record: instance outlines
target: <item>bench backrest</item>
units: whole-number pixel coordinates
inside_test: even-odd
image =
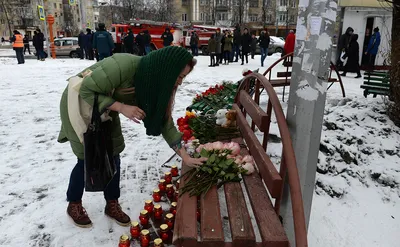
[[[238,90],[233,107],[237,112],[237,124],[245,141],[250,153],[254,159],[260,174],[271,196],[276,199],[274,207],[277,214],[279,215],[279,211],[283,190],[283,184],[285,180],[286,173],[288,173],[288,179],[292,204],[296,238],[296,241],[307,242],[306,237],[305,222],[303,205],[300,184],[295,156],[285,116],[278,98],[270,82],[262,75],[257,73],[253,73],[245,77]],[[276,169],[270,158],[266,153],[267,149],[271,118],[274,113],[282,140],[282,153],[280,171]],[[260,101],[261,85],[265,90],[269,97],[266,112],[260,106]],[[256,79],[255,90],[253,97],[249,95],[250,83],[252,79]],[[255,133],[255,125],[264,134],[261,143],[258,139]],[[251,120],[251,124],[246,120],[248,115]]]

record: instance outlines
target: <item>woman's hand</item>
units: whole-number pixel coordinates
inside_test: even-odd
[[[141,109],[139,107],[122,104],[119,110],[120,114],[121,113],[126,117],[130,119],[136,123],[140,123],[140,120],[143,120],[146,116],[145,112]]]
[[[193,158],[188,155],[182,158],[185,165],[192,168],[196,168],[200,166],[209,159],[204,157],[198,158]]]

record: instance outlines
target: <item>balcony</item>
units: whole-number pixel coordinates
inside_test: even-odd
[[[189,6],[189,0],[182,0],[182,6]]]
[[[227,5],[218,5],[214,8],[216,8],[216,11],[221,12],[227,12],[229,8]]]

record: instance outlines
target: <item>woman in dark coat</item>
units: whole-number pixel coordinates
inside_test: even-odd
[[[344,72],[340,75],[345,76],[349,72],[354,72],[358,74],[355,78],[360,78],[362,77],[360,72],[359,57],[359,45],[357,41],[358,40],[358,36],[357,34],[353,34],[350,40],[349,46],[347,51],[348,59],[346,64],[344,68]]]

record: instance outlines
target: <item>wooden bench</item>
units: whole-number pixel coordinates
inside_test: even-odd
[[[367,71],[364,75],[364,84],[359,87],[365,90],[364,91],[363,94],[365,98],[370,94],[373,94],[374,99],[378,95],[382,95],[386,96],[389,95],[390,87],[390,81],[389,72],[385,72]]]
[[[243,183],[226,183],[219,192],[215,186],[207,194],[198,199],[185,194],[181,196],[178,202],[173,239],[174,246],[183,247],[195,247],[199,246],[216,247],[289,247],[289,242],[279,217],[279,209],[286,172],[288,177],[294,211],[296,247],[307,247],[307,238],[302,199],[293,148],[282,109],[276,94],[271,84],[260,74],[254,73],[245,77],[245,81],[240,86],[233,109],[237,111],[237,124],[243,137],[231,140],[241,144],[241,155],[251,154],[256,162],[258,172],[243,177]],[[272,110],[275,114],[282,135],[283,153],[280,171],[278,171],[266,153]],[[259,107],[260,91],[260,85],[264,86],[270,98],[266,112]],[[250,84],[253,79],[256,81],[254,99],[249,94]],[[261,143],[254,132],[256,126],[265,136]],[[182,174],[190,169],[182,163]],[[196,210],[199,210],[201,217],[197,223]],[[222,216],[221,212],[227,212],[227,218]],[[250,117],[252,124],[248,123],[246,116]],[[186,183],[183,179],[181,186]]]
[[[283,87],[283,92],[282,99],[284,102],[285,96],[285,92],[286,86],[290,86],[291,78],[292,73],[290,68],[294,65],[290,58],[293,56],[293,53],[289,53],[279,59],[274,63],[265,71],[263,75],[269,80],[273,87]],[[340,75],[335,65],[331,61],[330,65],[330,69],[329,76],[327,80],[330,84],[327,89],[331,88],[334,83],[339,83],[340,85],[343,97],[345,97],[345,92],[342,80]],[[286,71],[282,71],[276,72],[277,79],[272,79],[272,70],[276,65],[281,64],[282,60]],[[333,77],[333,73],[334,71],[337,77]]]

